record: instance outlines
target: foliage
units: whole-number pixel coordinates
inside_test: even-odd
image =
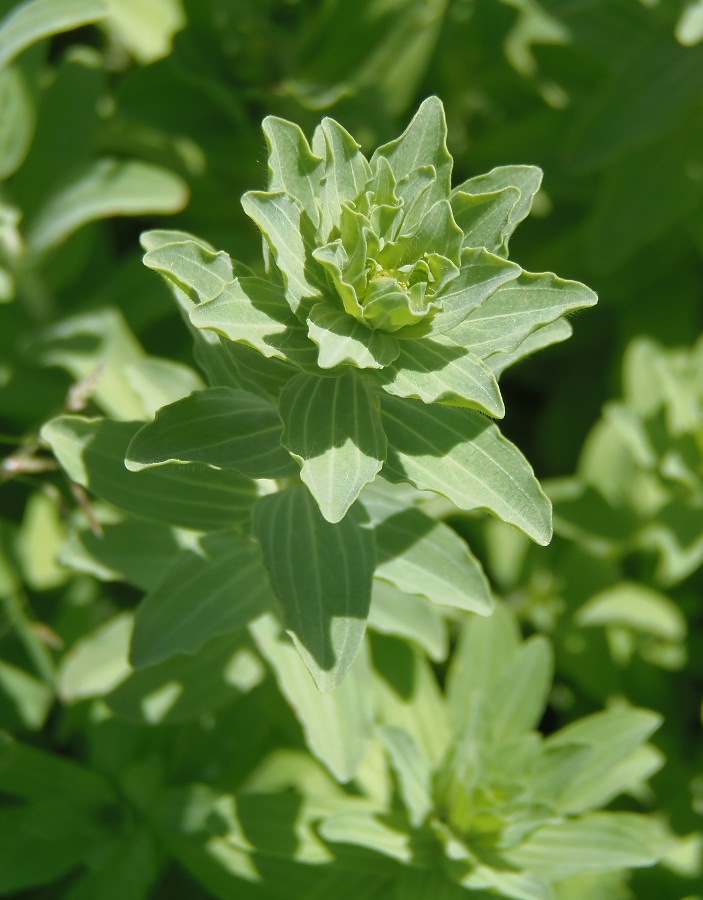
[[[697,896],[703,855],[700,729],[703,418],[700,153],[701,3],[604,0],[582,5],[554,0],[265,0],[0,0],[0,798],[0,894],[35,900],[378,897],[406,900],[505,897],[527,900]]]

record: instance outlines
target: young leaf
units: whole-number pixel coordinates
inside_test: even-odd
[[[140,472],[129,472],[124,465],[126,450],[140,423],[118,422],[74,416],[63,416],[52,420],[43,427],[41,434],[71,479],[110,503],[137,516],[187,528],[205,531],[227,530],[248,521],[251,504],[257,495],[254,482],[232,471],[218,470],[202,464],[161,467]]]
[[[284,427],[282,442],[301,466],[301,478],[313,495],[325,519],[333,523],[342,519],[365,485],[372,481],[381,468],[386,455],[386,438],[381,425],[378,401],[362,377],[348,367],[342,375],[332,378],[301,374],[290,381],[280,396],[279,408]]]
[[[436,173],[436,180],[424,196],[425,209],[429,209],[436,201],[447,198],[449,194],[453,161],[446,147],[446,124],[442,102],[434,96],[425,100],[402,135],[393,141],[378,148],[371,159],[372,168],[378,157],[385,157],[389,162],[397,182],[421,165],[433,165]]]
[[[210,639],[235,632],[273,606],[275,601],[259,549],[249,537],[235,533],[223,533],[204,537],[197,549],[183,551],[159,585],[143,598],[137,610],[131,643],[130,661],[137,669],[150,666],[179,653],[195,654]]]
[[[371,604],[368,621],[369,628],[381,634],[395,635],[413,641],[421,647],[434,662],[441,662],[445,660],[448,652],[448,638],[447,629],[442,615],[428,600],[421,596],[404,592],[391,583],[375,577],[373,582]]]
[[[416,827],[420,826],[433,807],[431,795],[431,780],[432,772],[430,762],[410,734],[401,728],[392,726],[381,726],[378,734],[389,755],[398,780],[403,800],[408,811],[411,823]]]
[[[512,211],[520,199],[520,190],[515,187],[507,187],[500,190],[477,194],[458,189],[452,193],[451,204],[455,221],[464,233],[463,248],[483,248],[493,254],[505,255],[510,234],[509,225]]]
[[[340,365],[350,365],[359,368],[379,369],[390,364],[398,356],[400,349],[398,340],[391,335],[367,327],[348,314],[331,304],[324,302],[317,304],[312,308],[308,317],[308,333],[312,342],[318,346],[318,365],[323,369],[330,369]]]
[[[274,116],[269,116],[264,120],[262,128],[265,136],[269,153],[268,161],[269,171],[269,191],[284,191],[298,200],[315,227],[319,225],[320,212],[317,203],[320,181],[323,169],[323,159],[313,154],[303,133],[297,125]]]
[[[178,232],[148,232],[142,235],[142,245],[148,249],[142,261],[146,267],[158,272],[188,295],[192,300],[204,303],[218,296],[235,278],[232,261],[225,252],[218,252],[189,236]]]
[[[360,504],[353,505],[341,522],[333,525],[324,519],[309,491],[301,484],[293,484],[281,492],[260,498],[253,510],[253,530],[261,545],[274,590],[283,607],[286,625],[299,652],[321,691],[330,691],[341,683],[358,650],[364,634],[369,607],[375,556],[374,539],[366,513]]]
[[[538,543],[546,545],[551,537],[551,506],[535,478],[532,469],[517,448],[502,436],[495,425],[471,410],[434,405],[430,407],[413,400],[401,400],[384,395],[381,401],[382,419],[389,443],[388,458],[383,472],[393,481],[408,481],[421,489],[432,490],[445,496],[462,509],[483,509],[516,526]]]
[[[134,471],[170,463],[201,463],[222,468],[231,468],[253,478],[279,478],[295,474],[296,468],[280,444],[282,428],[276,408],[270,401],[245,391],[237,391],[225,386],[196,392],[160,410],[153,421],[140,429],[129,444],[126,457],[127,468]]]
[[[245,212],[258,226],[271,249],[276,265],[282,274],[286,290],[286,297],[292,311],[297,314],[299,310],[308,310],[313,303],[323,295],[309,257],[313,248],[311,231],[312,223],[299,201],[284,191],[257,192],[251,191],[244,195],[241,202]]]
[[[325,158],[325,166],[319,194],[322,219],[320,229],[322,238],[326,241],[332,229],[339,224],[342,203],[353,201],[360,195],[371,174],[370,167],[353,137],[332,118],[324,118],[316,132],[313,143],[316,152]]]

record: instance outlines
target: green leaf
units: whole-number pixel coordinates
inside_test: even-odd
[[[509,212],[507,223],[500,236],[502,246],[498,246],[495,252],[503,252],[507,255],[508,241],[515,229],[529,214],[534,197],[540,187],[542,179],[542,171],[535,166],[515,165],[508,165],[495,168],[489,172],[469,179],[456,188],[452,193],[452,201],[462,193],[474,195],[497,194],[502,195],[504,191],[517,187],[518,193],[517,198],[512,190],[508,196],[516,200]],[[504,205],[501,196],[500,205]]]
[[[171,51],[174,35],[185,26],[186,20],[181,0],[107,0],[110,12],[106,25],[122,45],[126,46],[137,61],[143,64],[149,64],[168,55]]]
[[[80,572],[86,572],[101,580],[114,581],[124,580],[145,591],[154,588],[169,570],[182,549],[177,531],[167,526],[135,519],[113,524],[101,524],[101,534],[88,530],[74,532],[63,547],[59,558],[63,565]]]
[[[201,464],[161,467],[141,472],[129,472],[124,465],[125,451],[141,423],[122,423],[76,416],[62,416],[48,422],[42,429],[41,434],[73,481],[114,505],[140,517],[186,528],[205,531],[226,530],[246,522],[256,493],[255,483],[232,471],[218,470]]]
[[[320,212],[317,201],[323,168],[323,160],[312,153],[304,134],[298,126],[288,121],[269,115],[264,121],[262,127],[266,140],[268,151],[269,182],[268,189],[272,192],[282,191],[297,199],[315,227],[319,226]]]
[[[265,673],[263,664],[248,643],[244,633],[223,635],[208,642],[194,655],[176,655],[156,665],[133,672],[103,700],[118,717],[142,724],[159,725],[173,724],[200,720],[204,714],[232,703],[261,682]]]
[[[437,402],[472,408],[499,418],[504,415],[505,410],[499,389],[492,372],[482,360],[448,338],[440,335],[434,338],[423,338],[401,342],[400,354],[391,365],[385,368],[379,378],[384,390],[393,395],[421,400],[425,403]]]
[[[553,882],[581,872],[592,870],[609,870],[653,865],[660,857],[667,846],[662,841],[662,827],[654,820],[637,814],[601,812],[588,815],[574,821],[568,821],[539,828],[518,847],[505,853],[506,860]]]
[[[561,729],[545,741],[545,748],[582,744],[589,747],[591,752],[559,799],[559,807],[568,813],[577,813],[596,808],[607,803],[629,786],[627,766],[630,757],[651,734],[661,725],[662,719],[659,714],[645,710],[625,707],[615,708],[583,718]]]
[[[534,353],[551,345],[568,339],[573,334],[573,328],[566,319],[561,318],[547,325],[539,327],[529,335],[511,352],[500,351],[492,354],[484,360],[497,378],[508,368]]]
[[[371,733],[373,718],[373,708],[370,702],[370,675],[367,655],[363,650],[357,655],[344,680],[333,692],[320,694],[294,646],[282,632],[276,620],[271,616],[265,616],[253,623],[250,629],[261,652],[273,668],[280,688],[301,723],[310,751],[322,761],[339,781],[345,782],[354,777],[366,752]]]
[[[0,179],[4,180],[14,173],[21,165],[29,149],[34,131],[35,113],[33,98],[24,72],[17,66],[0,69],[0,107],[3,117],[3,126],[0,132]]]
[[[33,0],[20,4],[10,11],[0,24],[0,68],[9,64],[17,55],[37,41],[55,34],[99,21],[107,15],[108,10],[103,0]]]
[[[627,628],[640,633],[649,634],[664,640],[681,641],[685,638],[687,629],[686,619],[678,606],[668,597],[642,584],[635,582],[622,582],[591,597],[576,613],[575,620],[580,626],[615,626]]]
[[[126,365],[124,374],[129,385],[139,397],[147,413],[153,417],[160,408],[188,396],[192,392],[204,389],[205,385],[199,375],[190,367],[172,360],[153,357],[147,357]]]
[[[413,641],[421,647],[434,662],[441,662],[445,660],[448,652],[448,636],[443,617],[437,609],[423,597],[401,591],[395,585],[375,577],[373,582],[371,602],[368,621],[368,627],[381,634],[395,635]]]
[[[28,674],[21,669],[0,660],[0,693],[4,694],[10,701],[17,716],[18,725],[31,731],[38,731],[42,729],[54,701],[53,691],[46,683]],[[5,728],[12,728],[14,724],[11,719],[5,721]]]
[[[151,666],[178,653],[194,654],[210,639],[235,632],[276,604],[258,546],[248,537],[233,532],[206,536],[195,549],[185,551],[179,556],[158,586],[145,595],[137,610],[130,652],[130,661],[135,668]]]
[[[253,478],[278,478],[295,474],[296,468],[280,444],[282,428],[276,408],[270,401],[245,391],[237,391],[225,386],[196,392],[160,410],[153,421],[140,429],[129,444],[126,459],[127,468],[134,471],[170,463],[201,463],[222,468],[231,468]]]
[[[289,361],[297,365],[310,368],[316,366],[317,354],[315,346],[310,342],[305,326],[291,312],[281,288],[263,279],[252,277],[244,277],[224,286],[218,296],[189,310],[190,320],[198,328],[210,329],[228,339],[254,348],[265,356]]]
[[[501,286],[516,279],[522,272],[520,267],[483,249],[465,248],[461,254],[461,266],[459,275],[437,294],[437,298],[441,303],[441,309],[433,318],[431,324],[431,334],[445,332],[459,325],[474,309],[479,306]]]
[[[5,733],[0,733],[0,790],[6,795],[35,803],[50,798],[58,798],[73,801],[74,805],[98,806],[114,802],[115,797],[106,780],[96,772],[61,755],[37,749],[15,740]]]
[[[308,319],[308,332],[310,339],[319,347],[318,364],[322,369],[329,369],[341,365],[350,365],[360,368],[380,369],[388,365],[398,356],[400,349],[399,341],[391,335],[367,327],[331,304],[325,302],[316,304],[310,312]]]
[[[430,762],[410,734],[401,728],[390,726],[380,726],[379,736],[388,753],[399,783],[401,793],[412,824],[416,827],[420,826],[433,807],[431,795],[431,784],[432,770]]]
[[[188,188],[181,178],[162,167],[142,162],[104,159],[97,162],[77,180],[61,190],[50,199],[28,226],[27,237],[28,248],[32,253],[40,254],[58,245],[77,229],[91,221],[119,215],[142,215],[148,213],[173,213],[182,209],[188,201]]]
[[[446,147],[446,124],[443,107],[439,98],[432,96],[423,102],[407,128],[400,137],[378,148],[371,159],[372,168],[380,156],[388,160],[397,182],[420,166],[433,165],[436,173],[436,180],[423,196],[424,208],[429,210],[436,201],[449,197],[452,167],[452,159]]]
[[[492,713],[491,722],[493,739],[500,742],[537,728],[545,710],[552,684],[553,670],[553,655],[550,644],[543,636],[537,635],[524,642],[516,653],[511,665],[505,670],[489,692]]]
[[[130,675],[131,671],[127,658],[128,651],[133,625],[133,616],[131,612],[123,612],[98,626],[95,630],[78,640],[63,657],[59,673],[59,693],[64,702],[70,703],[92,697],[98,697],[107,694]]]
[[[323,820],[319,827],[319,831],[324,840],[335,843],[356,845],[407,864],[413,859],[412,837],[403,827],[403,823],[396,821],[388,821],[389,817],[377,815],[373,811],[359,810],[346,810],[334,814]]]
[[[148,232],[142,235],[142,243],[148,249],[143,260],[145,266],[158,272],[194,299],[204,303],[218,296],[226,287],[234,281],[232,262],[228,255],[222,251],[218,253],[194,239],[178,240],[182,235],[177,232]]]
[[[261,231],[271,250],[276,264],[283,277],[286,290],[286,297],[292,311],[297,314],[299,310],[308,310],[314,302],[322,297],[321,291],[310,254],[314,246],[311,221],[300,202],[284,191],[256,192],[250,191],[243,196],[242,203],[245,212],[255,223]]]
[[[437,604],[466,610],[487,616],[493,608],[493,601],[488,583],[479,563],[470,552],[466,543],[451,528],[416,509],[403,509],[383,519],[376,527],[377,559],[376,577],[389,581],[402,591],[412,594],[420,594]]]
[[[314,497],[325,519],[333,523],[341,521],[366,484],[371,483],[382,467],[386,452],[386,438],[381,425],[378,400],[362,377],[348,367],[339,377],[332,378],[301,374],[292,379],[280,394],[279,407],[284,427],[282,442],[301,467],[301,478]]]
[[[464,234],[463,248],[483,248],[493,254],[505,255],[510,234],[510,221],[512,212],[520,199],[520,190],[514,187],[507,187],[496,191],[476,193],[470,193],[458,188],[452,192],[451,205],[455,221]]]
[[[317,153],[325,159],[324,172],[319,192],[322,219],[320,229],[323,242],[329,239],[330,232],[334,227],[339,226],[341,213],[341,204],[354,201],[361,193],[371,174],[371,170],[356,141],[344,128],[331,118],[324,118],[315,134],[313,145]]]
[[[147,418],[147,410],[141,398],[130,385],[126,376],[127,367],[144,361],[144,352],[118,309],[105,308],[64,319],[41,332],[36,350],[37,356],[44,365],[61,367],[67,370],[76,383],[69,402],[73,409],[80,410],[90,397],[111,417],[121,419]]]
[[[102,900],[146,900],[159,873],[159,856],[148,826],[139,826],[116,845],[114,852],[101,861],[100,869],[96,871],[89,871],[73,884],[64,900],[93,900],[98,897]]]
[[[260,498],[253,510],[253,530],[261,545],[274,590],[284,609],[286,627],[320,691],[331,691],[340,684],[358,651],[364,632],[370,603],[371,585],[375,560],[374,538],[366,513],[360,504],[353,506],[341,522],[333,525],[324,519],[308,490],[302,485],[292,485],[279,493]]]
[[[497,351],[511,352],[529,335],[536,329],[574,311],[592,306],[597,302],[597,297],[591,290],[581,283],[563,280],[550,273],[534,274],[524,272],[518,278],[500,287],[477,309],[470,313],[466,319],[449,334],[452,339],[484,359]]]
[[[427,406],[417,401],[383,397],[381,402],[383,423],[389,442],[389,453],[383,473],[393,481],[408,481],[420,489],[432,490],[445,496],[461,509],[482,509],[517,527],[538,543],[546,545],[551,537],[551,507],[534,476],[532,469],[517,448],[502,436],[496,426],[474,411],[437,405]]]

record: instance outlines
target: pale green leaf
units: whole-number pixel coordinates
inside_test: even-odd
[[[529,214],[534,197],[540,187],[542,179],[542,172],[538,167],[521,165],[508,165],[495,168],[489,172],[469,179],[456,188],[452,193],[453,197],[461,193],[478,194],[501,192],[509,188],[517,188],[519,193],[508,217],[507,227],[501,236],[506,254],[509,239],[515,229]]]
[[[58,245],[77,229],[91,221],[114,216],[142,215],[148,213],[174,213],[183,208],[188,201],[188,187],[179,176],[159,166],[144,162],[104,159],[97,162],[77,180],[55,194],[28,225],[27,242],[30,252],[39,254]]]
[[[140,396],[130,385],[126,373],[127,366],[144,362],[145,354],[119,311],[108,307],[65,319],[41,332],[36,352],[42,363],[48,366],[59,366],[67,370],[76,383],[71,392],[69,408],[77,412],[92,398],[109,416],[119,419],[139,419],[148,417],[148,412]]]
[[[445,496],[462,509],[483,509],[516,526],[538,543],[547,544],[551,537],[551,507],[525,458],[486,418],[471,410],[436,405],[430,406],[411,400],[401,400],[386,395],[381,402],[383,423],[389,442],[389,451],[384,473],[393,481],[408,481],[420,489],[432,490]]]
[[[0,23],[0,67],[4,67],[22,51],[43,38],[101,20],[106,16],[108,11],[104,0],[32,0],[16,5]]]
[[[58,688],[61,698],[68,703],[92,697],[97,697],[107,694],[130,675],[131,669],[128,660],[128,649],[132,633],[134,616],[131,612],[123,612],[97,627],[94,631],[78,640],[63,657],[60,668]]]
[[[574,311],[592,306],[596,303],[597,297],[591,290],[581,283],[563,280],[550,273],[534,274],[524,272],[518,278],[498,288],[480,307],[476,309],[457,327],[450,332],[449,337],[484,359],[497,351],[510,352],[519,346],[522,341],[538,328]]]
[[[521,645],[512,661],[488,692],[492,713],[491,723],[493,740],[500,742],[537,728],[545,710],[552,684],[553,668],[553,655],[550,643],[542,636],[537,634]]]
[[[231,468],[254,478],[278,478],[295,474],[296,467],[280,444],[282,427],[276,408],[270,401],[245,391],[237,391],[225,386],[196,392],[160,410],[153,421],[140,429],[130,443],[125,461],[128,469],[135,471],[170,463],[201,463],[222,468]]]
[[[511,352],[500,351],[492,354],[484,360],[497,378],[509,367],[532,355],[532,354],[553,344],[561,342],[569,338],[573,332],[573,328],[567,319],[561,318],[547,325],[539,327],[530,334]]]
[[[259,648],[274,670],[280,689],[291,705],[302,725],[310,751],[324,763],[339,781],[345,782],[354,777],[365,754],[371,734],[373,718],[373,709],[370,699],[370,675],[367,655],[363,650],[357,656],[341,685],[334,692],[320,693],[296,650],[272,616],[266,616],[256,621],[250,628]]]
[[[686,619],[678,606],[666,596],[642,584],[635,582],[622,582],[591,597],[576,613],[575,620],[581,626],[615,626],[622,627],[670,641],[681,641],[685,638],[687,629]]]
[[[317,201],[323,169],[323,159],[313,154],[303,133],[297,125],[286,120],[273,116],[268,116],[264,121],[262,126],[268,149],[269,183],[268,187],[270,192],[283,191],[297,199],[315,227],[319,225],[320,212]]]
[[[0,179],[4,180],[14,173],[22,163],[29,149],[34,131],[35,117],[34,102],[24,74],[20,68],[16,66],[0,70],[0,108],[3,124],[0,134]]]
[[[141,400],[146,412],[152,416],[162,407],[188,396],[191,392],[204,389],[205,385],[199,375],[190,367],[172,360],[153,357],[149,356],[126,365],[124,372],[128,384]]]
[[[318,365],[325,370],[341,365],[350,365],[360,368],[380,369],[388,365],[398,356],[400,350],[399,341],[391,335],[367,327],[331,304],[318,302],[311,310],[308,319],[308,332],[310,339],[318,346]]]
[[[58,502],[44,493],[38,491],[30,495],[26,505],[19,533],[18,554],[26,583],[34,590],[42,591],[58,587],[66,580],[68,573],[58,560],[59,551],[66,538],[66,527],[62,519]]]
[[[448,636],[443,617],[437,609],[423,597],[402,591],[394,585],[379,578],[374,578],[368,622],[368,627],[379,633],[394,635],[413,641],[424,650],[433,661],[440,662],[445,661],[448,651]]]
[[[522,272],[520,267],[483,249],[465,248],[461,254],[461,265],[459,275],[437,294],[437,299],[441,301],[441,309],[433,318],[431,324],[431,333],[445,332],[459,325],[474,309],[478,307],[501,286],[516,279]]]
[[[292,311],[308,310],[313,303],[323,297],[310,253],[314,247],[312,222],[300,203],[289,194],[283,191],[258,192],[250,191],[243,196],[242,203],[245,212],[255,223],[261,231],[271,250],[277,267],[281,273],[286,289],[286,297]]]
[[[145,266],[158,272],[182,290],[193,299],[203,303],[216,297],[234,280],[232,261],[227,254],[222,251],[218,252],[198,241],[178,232],[152,232],[142,234],[142,244],[148,250],[143,260]]]
[[[637,814],[600,812],[558,824],[548,825],[538,829],[519,846],[504,853],[508,861],[550,881],[557,881],[578,873],[595,869],[608,870],[653,865],[666,849],[661,826],[654,820]]]
[[[420,826],[433,807],[431,791],[432,768],[430,762],[410,734],[401,728],[392,726],[381,726],[378,732],[380,738],[388,753],[397,777],[402,797],[409,815],[411,823],[416,827]]]
[[[353,505],[340,523],[332,524],[323,518],[311,494],[302,484],[291,484],[286,490],[259,499],[253,510],[253,530],[261,545],[274,590],[284,610],[286,626],[320,690],[330,691],[339,685],[357,653],[364,634],[370,602],[371,586],[375,560],[374,538],[367,515],[360,504]]]
[[[186,25],[186,19],[181,0],[108,0],[109,16],[106,22],[107,27],[141,64],[148,64],[168,55],[171,51],[174,35]]]
[[[451,204],[455,220],[464,233],[463,246],[467,248],[484,248],[491,253],[505,254],[510,234],[509,224],[512,212],[520,198],[520,190],[514,187],[507,187],[496,191],[476,193],[471,193],[458,189],[452,193]]]
[[[381,469],[386,453],[386,438],[381,426],[378,400],[364,379],[352,369],[347,368],[339,377],[333,378],[301,374],[290,381],[280,396],[279,409],[284,428],[282,442],[301,467],[301,478],[315,498],[324,518],[333,523],[340,521],[366,484],[370,483]]]
[[[37,731],[43,727],[54,700],[52,689],[44,682],[30,675],[23,670],[0,660],[0,692],[8,698],[16,711],[19,722],[23,728],[30,730]],[[6,721],[5,728],[13,727]]]
[[[354,201],[361,193],[371,174],[371,170],[356,141],[344,128],[331,118],[324,118],[315,134],[314,145],[316,152],[325,159],[324,172],[319,194],[322,216],[320,229],[322,238],[326,241],[332,229],[339,224],[341,213],[341,204]]]
[[[399,355],[391,365],[385,368],[379,378],[384,390],[393,395],[421,400],[426,403],[439,402],[476,409],[494,417],[503,417],[505,410],[501,395],[493,373],[485,363],[472,353],[445,336],[402,341]]]
[[[449,196],[452,167],[452,159],[446,147],[446,124],[443,106],[439,98],[432,96],[425,100],[402,135],[393,141],[378,148],[371,159],[372,167],[378,157],[386,157],[397,181],[414,171],[418,166],[431,165],[435,168],[436,180],[423,197],[426,210],[438,200],[444,199]]]
[[[182,527],[205,531],[226,530],[248,521],[251,505],[256,496],[256,487],[254,482],[232,471],[218,470],[202,464],[161,467],[141,472],[129,472],[124,465],[126,450],[140,423],[122,423],[76,416],[63,416],[52,420],[43,427],[41,434],[71,479],[112,504],[139,517]]]
[[[327,841],[334,843],[351,844],[363,847],[407,864],[413,859],[411,835],[403,829],[400,822],[389,823],[387,816],[377,816],[372,811],[353,810],[339,812],[323,820],[319,827],[320,834]]]
[[[685,46],[692,46],[700,42],[703,38],[703,2],[700,0],[689,0],[680,15],[676,25],[675,34],[678,41]]]
[[[464,730],[470,709],[468,698],[469,692],[481,691],[488,694],[503,672],[512,666],[520,645],[519,631],[515,619],[502,604],[498,604],[489,618],[473,618],[464,627],[458,644],[452,656],[446,684],[447,703],[453,718],[456,732],[460,733]]]
[[[224,286],[217,297],[190,309],[190,319],[195,327],[209,329],[232,341],[239,342],[255,349],[265,356],[290,361],[301,366],[312,367],[316,365],[317,353],[315,346],[310,342],[305,325],[291,312],[281,288],[267,280],[253,277],[244,277]]]
[[[487,616],[494,607],[488,583],[479,563],[470,552],[466,543],[448,526],[431,518],[417,509],[404,509],[385,518],[376,526],[377,560],[376,576],[394,584],[402,591],[413,594],[421,594],[436,604],[458,608]]]
[[[576,813],[595,808],[608,802],[629,786],[630,780],[627,770],[628,759],[639,747],[661,724],[661,716],[656,713],[634,708],[615,708],[580,719],[546,739],[545,748],[562,746],[570,744],[589,746],[591,752],[572,781],[559,798],[559,807],[567,812]]]
[[[195,654],[209,639],[237,631],[276,604],[258,546],[248,537],[235,533],[224,533],[204,537],[197,548],[184,551],[174,562],[161,582],[143,598],[137,610],[129,658],[136,668],[151,666],[178,653]]]

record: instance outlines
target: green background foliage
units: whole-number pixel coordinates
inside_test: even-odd
[[[703,4],[698,0],[261,0],[0,0],[0,833],[0,894],[29,900],[294,898],[589,900],[700,900],[703,868],[703,708]]]

